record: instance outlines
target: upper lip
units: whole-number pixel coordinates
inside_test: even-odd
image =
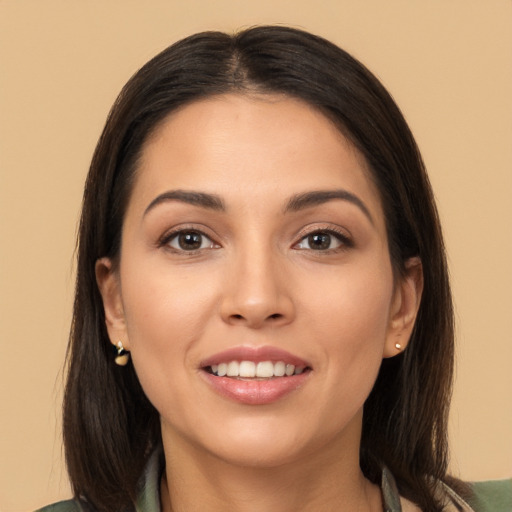
[[[286,364],[291,364],[295,366],[312,367],[308,362],[280,348],[269,346],[254,347],[250,346],[241,346],[231,348],[213,355],[200,362],[200,366],[204,368],[222,363],[226,363],[232,361],[251,361],[256,363],[265,361],[278,362],[282,361]]]

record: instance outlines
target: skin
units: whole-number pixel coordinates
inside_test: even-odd
[[[119,339],[129,351],[144,391],[161,415],[166,468],[161,491],[164,510],[197,511],[382,510],[380,490],[365,479],[358,466],[363,404],[375,381],[382,358],[397,355],[396,343],[406,346],[414,324],[422,289],[421,264],[416,258],[409,261],[404,279],[395,280],[389,255],[385,221],[378,191],[372,181],[365,160],[325,116],[301,101],[281,96],[232,94],[198,101],[171,114],[146,143],[123,225],[120,261],[116,269],[106,257],[96,262],[97,281],[103,297],[108,331],[114,345]],[[262,405],[241,404],[217,394],[203,378],[200,362],[218,352],[241,345],[279,347],[307,361],[312,369],[302,386],[273,403]],[[343,199],[333,199],[296,211],[283,212],[291,197],[315,190],[346,190],[359,199],[364,207]],[[155,198],[170,190],[199,191],[221,197],[226,211],[218,211],[174,200],[161,201],[146,211]],[[204,232],[200,250],[185,251],[169,233],[179,230]],[[341,233],[341,240],[332,235],[327,249],[312,249],[309,233]]]

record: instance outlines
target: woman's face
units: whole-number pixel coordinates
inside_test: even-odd
[[[143,389],[161,415],[163,440],[178,448],[245,465],[277,465],[341,448],[357,457],[363,404],[375,381],[382,358],[398,354],[395,344],[406,345],[418,305],[418,265],[410,265],[408,277],[398,283],[394,281],[381,202],[363,158],[326,117],[301,101],[280,96],[248,96],[231,94],[195,102],[170,115],[145,144],[123,226],[120,263],[115,273],[107,258],[97,262],[97,275],[105,306],[108,330],[114,345],[119,339],[130,352]]]

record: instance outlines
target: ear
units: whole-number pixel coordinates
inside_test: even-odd
[[[118,341],[122,341],[124,348],[129,351],[129,341],[128,339],[120,286],[119,277],[113,266],[111,259],[106,257],[97,260],[95,266],[96,281],[103,301],[106,325],[111,343],[116,346]]]
[[[423,289],[423,273],[421,260],[418,256],[408,259],[405,265],[405,273],[396,284],[390,314],[388,333],[384,349],[383,357],[387,358],[395,356],[405,349],[410,339],[415,323],[421,300]]]

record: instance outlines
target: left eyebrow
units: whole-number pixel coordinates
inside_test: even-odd
[[[295,212],[318,205],[334,200],[341,200],[350,202],[359,208],[370,221],[374,225],[374,221],[368,209],[363,201],[357,196],[343,189],[337,189],[335,190],[325,190],[313,191],[295,195],[291,197],[284,209],[284,213]]]

